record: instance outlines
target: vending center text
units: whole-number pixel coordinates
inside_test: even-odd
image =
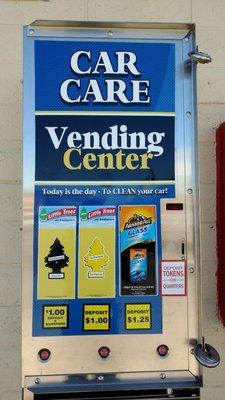
[[[83,168],[89,170],[97,169],[102,170],[111,170],[115,169],[119,170],[130,169],[128,170],[143,169],[150,169],[150,160],[154,157],[160,157],[164,152],[164,148],[160,145],[166,134],[165,132],[150,132],[146,133],[141,131],[137,132],[128,132],[128,128],[125,124],[110,126],[106,132],[102,133],[96,131],[88,132],[69,131],[68,127],[62,126],[58,127],[54,126],[46,126],[45,128],[48,133],[55,150],[59,149],[62,143],[68,147],[63,156],[63,162],[66,168],[72,170],[78,170]],[[87,150],[110,150],[112,151],[99,153],[91,152],[87,152]],[[129,153],[124,153],[123,150],[133,150]],[[140,152],[133,152],[137,150]]]

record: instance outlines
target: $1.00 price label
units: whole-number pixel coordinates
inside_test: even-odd
[[[97,305],[92,304],[90,305],[86,304],[85,306],[84,304],[83,315],[83,329],[86,331],[98,330],[103,331],[109,330],[109,317],[110,319],[109,310],[109,305],[105,304]]]
[[[55,328],[56,329],[60,328],[60,329],[64,328],[68,328],[68,306],[66,305],[50,305],[46,306],[43,306],[43,328],[53,329]]]
[[[150,329],[151,327],[151,304],[139,304],[135,303],[137,304],[126,304],[125,307],[125,329],[128,330],[135,330]]]

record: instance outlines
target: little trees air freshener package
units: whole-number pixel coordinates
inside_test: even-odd
[[[39,207],[39,227],[38,250],[38,299],[71,298],[75,298],[75,263],[76,241],[76,207],[71,206],[46,206],[44,207]]]
[[[156,266],[156,223],[155,206],[120,206],[120,257],[121,279],[121,295],[152,295],[156,294],[156,274],[155,270]]]
[[[108,206],[88,206],[82,207],[79,207],[79,271],[78,284],[79,290],[78,294],[79,298],[88,298],[101,297],[106,298],[115,297],[115,234],[116,212],[116,208]]]

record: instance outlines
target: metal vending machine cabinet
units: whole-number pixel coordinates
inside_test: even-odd
[[[206,60],[208,55],[196,52],[193,25],[175,24],[89,23],[50,21],[37,21],[24,28],[24,214],[23,241],[23,350],[22,383],[24,400],[57,399],[136,399],[199,398],[199,388],[202,384],[200,364],[214,368],[220,361],[215,349],[202,342],[200,325],[199,240],[197,158],[197,137],[195,123],[196,102],[195,95],[195,63],[201,59]]]

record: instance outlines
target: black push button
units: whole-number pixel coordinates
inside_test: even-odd
[[[45,348],[41,349],[38,353],[39,359],[42,361],[47,361],[49,358],[51,354],[50,350]]]
[[[105,359],[109,356],[110,352],[110,349],[108,347],[104,346],[103,346],[99,348],[98,353],[101,358]]]
[[[167,345],[161,344],[163,345],[159,345],[157,348],[157,352],[160,357],[166,357],[168,355],[169,349]]]

